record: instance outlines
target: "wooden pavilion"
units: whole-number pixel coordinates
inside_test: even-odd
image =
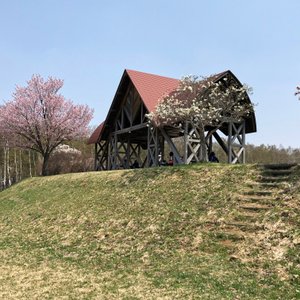
[[[162,96],[175,89],[179,85],[179,80],[171,78],[125,69],[105,121],[98,126],[89,139],[88,144],[95,144],[95,170],[110,170],[124,168],[130,168],[135,162],[141,167],[158,166],[164,158],[166,145],[173,153],[174,164],[187,164],[200,161],[200,141],[198,129],[187,123],[181,128],[168,126],[159,128],[150,123],[146,116],[147,113],[154,111],[159,100]],[[256,132],[256,123],[254,111],[239,124],[229,123],[224,125],[216,131],[214,128],[207,128],[206,135],[207,151],[212,152],[213,138],[220,145],[227,155],[229,163],[245,163],[245,134]],[[225,78],[227,81],[242,86],[239,81],[230,70],[213,76],[216,82]],[[183,137],[183,150],[179,151],[174,142],[174,138]],[[245,99],[250,103],[248,94]]]

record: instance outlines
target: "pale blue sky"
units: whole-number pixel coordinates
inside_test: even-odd
[[[126,68],[177,78],[187,74],[208,75],[230,69],[241,81],[253,87],[252,101],[258,104],[256,111],[258,132],[247,136],[247,141],[258,145],[262,143],[296,147],[300,147],[300,103],[293,94],[296,86],[300,81],[300,0],[279,1],[275,0],[217,0],[213,1],[139,0],[80,1],[56,0],[0,0],[0,102],[10,99],[16,84],[24,85],[31,75],[38,73],[45,77],[52,76],[64,79],[65,83],[62,93],[77,103],[86,103],[95,110],[93,125],[100,123],[105,117],[124,70]]]

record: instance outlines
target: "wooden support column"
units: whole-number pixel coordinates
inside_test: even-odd
[[[246,123],[244,119],[243,123],[242,140],[242,146],[243,150],[242,157],[242,163],[245,164],[246,162]]]
[[[141,158],[141,146],[138,144],[130,144],[130,150],[129,159],[130,163],[129,167],[133,164],[135,160],[136,160],[141,168],[143,166],[143,162]]]
[[[213,135],[216,140],[228,157],[228,150],[227,146],[217,132],[214,132]]]
[[[95,150],[94,165],[94,170],[96,171],[98,167],[98,143],[95,143]]]
[[[111,136],[110,140],[109,153],[110,153],[109,158],[110,169],[114,170],[117,169],[117,156],[118,152],[117,145],[117,136],[114,132]]]
[[[245,163],[245,121],[243,121],[239,124],[231,123],[228,124],[228,155],[228,162],[231,163]]]
[[[131,147],[130,136],[128,136],[126,148],[126,153],[125,157],[124,168],[128,169],[128,167],[129,169],[132,163],[131,160]]]
[[[183,159],[185,164],[189,164],[192,160],[199,162],[201,158],[200,157],[200,149],[201,145],[200,138],[200,133],[199,131],[193,124],[186,122],[184,132],[184,159]]]
[[[187,160],[188,158],[188,137],[189,139],[188,134],[188,123],[186,120],[184,123],[184,147],[183,162],[184,164],[188,164]]]
[[[97,170],[107,170],[108,168],[108,164],[109,156],[108,151],[109,153],[109,148],[108,141],[104,140],[101,141],[96,143],[95,146],[95,162],[94,169]]]
[[[210,154],[212,151],[213,142],[212,137],[214,136],[210,135],[208,138],[207,145],[208,154]]]
[[[182,158],[181,157],[179,152],[178,151],[171,138],[169,137],[164,128],[161,128],[160,130],[165,140],[168,144],[170,148],[174,155],[174,163],[177,164],[182,164],[183,162]]]
[[[108,170],[111,170],[112,168],[112,157],[111,159],[112,153],[112,135],[110,135],[108,141]]]
[[[164,144],[165,142],[163,135],[159,135],[158,138],[159,142],[159,146],[158,153],[160,155],[159,159],[160,157],[160,161],[158,161],[158,162],[160,165],[165,158],[164,152],[165,150]]]
[[[147,166],[149,167],[154,166],[158,166],[158,148],[159,150],[158,141],[158,129],[150,125],[148,128],[148,133],[147,152]]]
[[[228,145],[228,163],[231,164],[232,162],[232,123],[231,121],[228,125],[228,141],[227,139]]]

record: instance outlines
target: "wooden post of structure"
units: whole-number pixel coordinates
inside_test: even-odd
[[[243,149],[242,158],[242,163],[245,164],[246,162],[246,123],[244,119],[243,123],[242,136],[242,145]]]
[[[231,164],[232,162],[232,122],[229,122],[228,127],[228,163]]]
[[[165,149],[164,145],[165,141],[163,136],[161,135],[160,134],[158,138],[159,140],[159,148],[158,152],[159,150],[158,154],[162,156],[160,156],[160,161],[158,161],[158,164],[162,164],[161,163],[165,158],[165,154],[164,156]]]
[[[113,160],[112,167],[114,170],[117,169],[118,166],[117,165],[118,149],[118,138],[116,133],[114,133],[113,146]]]
[[[188,123],[186,120],[184,123],[184,149],[183,162],[184,164],[188,164],[187,160],[188,158],[188,133],[189,135],[188,130]]]
[[[147,131],[147,160],[146,167],[150,167],[151,165],[151,157],[150,148],[151,138],[151,134],[150,130],[151,126],[150,124]]]
[[[109,149],[109,140],[106,140],[105,143],[106,143],[105,145],[106,149],[105,149],[103,157],[104,157],[104,168],[105,170],[109,170],[109,153],[108,155]],[[105,157],[106,155],[106,159]]]
[[[158,148],[159,150],[158,143],[158,130],[150,125],[148,128],[147,155],[147,166],[149,167],[154,166],[158,166]]]
[[[95,150],[94,165],[94,170],[96,171],[97,170],[97,166],[98,152],[98,146],[97,148],[98,143],[96,141],[95,146]]]
[[[175,145],[170,137],[169,137],[164,128],[160,128],[160,132],[161,132],[165,140],[168,144],[170,148],[170,149],[173,153],[174,157],[174,164],[182,164],[183,162],[179,152],[178,151]]]
[[[129,132],[128,139],[127,138],[126,152],[125,157],[126,163],[124,167],[127,169],[131,167],[130,166],[132,162],[130,161],[131,157],[130,152],[131,148],[130,137],[131,132]]]
[[[112,153],[111,155],[112,150],[111,152],[112,144],[112,138],[111,133],[108,140],[108,160],[107,164],[108,168],[106,169],[110,170],[112,169],[111,158]]]
[[[212,135],[210,135],[208,139],[208,156],[212,151],[213,150],[212,147],[213,143],[212,142]]]

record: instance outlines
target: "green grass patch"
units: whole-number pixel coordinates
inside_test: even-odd
[[[230,249],[219,242],[231,238],[217,226],[233,217],[238,204],[237,194],[245,189],[248,181],[255,179],[259,174],[259,168],[251,165],[198,164],[188,166],[72,174],[28,179],[0,193],[0,299],[41,299],[45,298],[98,299],[297,299],[299,295],[299,248],[296,244],[288,249],[282,258],[275,261],[262,250],[243,245],[246,241],[234,240],[236,249]],[[299,235],[299,212],[293,208],[298,202],[298,193],[293,191],[288,202],[283,201],[274,208],[274,213],[263,217],[274,225],[278,221],[289,225],[288,231],[278,237],[265,242],[276,245],[286,237],[290,240]],[[239,247],[250,250],[245,257],[239,251]],[[295,176],[291,182],[292,187],[297,183],[299,177]],[[236,253],[247,259],[231,258]],[[283,209],[287,214],[281,216]]]

